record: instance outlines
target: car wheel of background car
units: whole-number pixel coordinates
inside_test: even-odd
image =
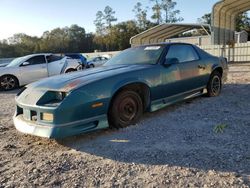
[[[8,90],[10,90],[14,89],[18,87],[18,81],[16,77],[9,75],[5,75],[7,76],[2,76],[0,80],[0,88],[7,91]]]
[[[123,91],[118,94],[114,99],[112,103],[109,111],[108,116],[110,127],[115,128],[121,128],[126,127],[129,125],[137,123],[143,113],[143,105],[142,100],[138,94],[136,92],[132,91]]]
[[[89,68],[94,68],[95,67],[92,63],[91,65],[90,63]]]
[[[222,85],[221,78],[221,74],[217,71],[215,71],[211,74],[210,79],[207,86],[207,91],[208,91],[207,95],[210,97],[214,97],[219,95],[221,91]]]
[[[78,71],[74,69],[68,69],[68,71],[67,69],[65,73],[68,73]]]

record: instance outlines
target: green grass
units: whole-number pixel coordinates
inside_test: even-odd
[[[225,129],[229,126],[225,124],[218,124],[220,125],[216,125],[213,130],[214,132],[218,134],[219,133],[224,133]]]

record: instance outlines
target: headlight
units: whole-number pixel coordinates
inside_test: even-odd
[[[47,91],[39,100],[37,103],[37,105],[47,106],[54,107],[58,106],[65,98],[65,97],[69,95],[70,94],[66,92],[54,91]]]
[[[64,100],[64,99],[68,94],[69,93],[63,92],[55,92],[55,99],[60,101]]]

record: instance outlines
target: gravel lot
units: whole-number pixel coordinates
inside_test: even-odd
[[[12,122],[12,116],[14,112],[14,97],[17,91],[0,92],[0,187],[131,187],[250,187],[250,181],[250,64],[242,64],[240,65],[231,65],[229,78],[220,97],[213,98],[201,97],[177,104],[154,113],[145,114],[143,120],[137,125],[121,130],[106,130],[73,137],[60,141],[49,140],[22,134],[16,131]]]

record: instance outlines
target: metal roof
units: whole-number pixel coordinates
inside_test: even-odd
[[[143,32],[131,38],[130,41],[131,46],[136,46],[146,44],[151,44],[156,43],[165,42],[166,40],[167,39],[187,31],[194,29],[203,29],[209,34],[208,30],[210,30],[210,25],[204,24],[161,24]]]
[[[213,9],[212,18],[212,32],[213,40],[214,44],[225,44],[231,42],[229,41],[233,42],[234,38],[235,24],[235,20],[238,14],[242,13],[246,11],[250,10],[250,0],[222,0],[220,1],[214,5]]]

